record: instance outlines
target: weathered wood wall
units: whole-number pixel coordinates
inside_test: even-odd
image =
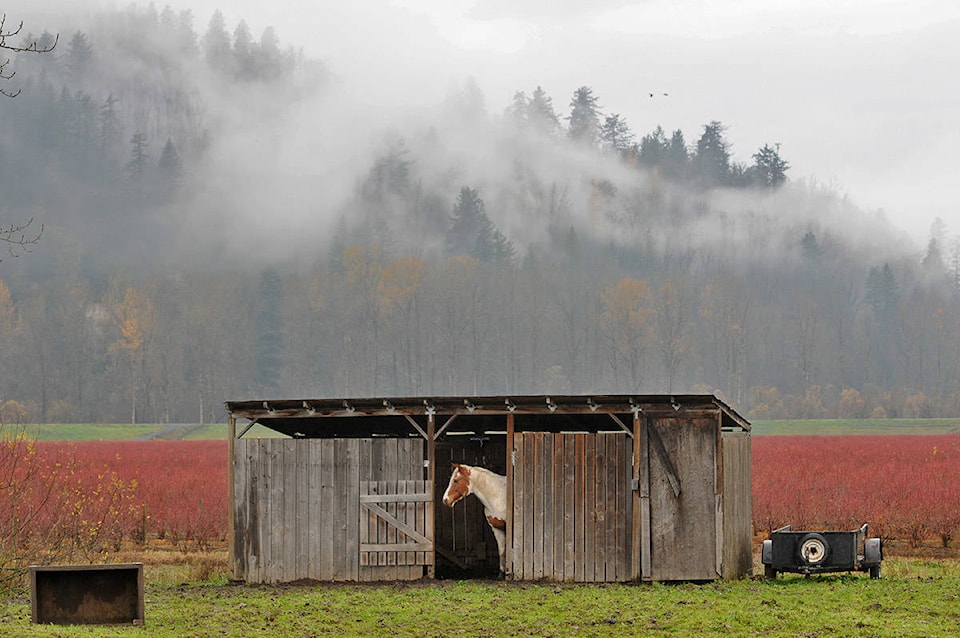
[[[647,418],[648,440],[650,547],[650,579],[657,581],[688,580],[712,580],[719,577],[718,537],[719,495],[717,455],[719,428],[716,415],[702,418]]]
[[[751,473],[752,453],[750,433],[742,432],[728,432],[723,434],[723,575],[723,579],[748,577],[752,572],[752,494]]]
[[[361,481],[423,481],[424,440],[411,438],[385,438],[380,439],[240,439],[235,442],[234,464],[235,534],[233,576],[251,583],[268,583],[310,579],[335,581],[349,580],[414,579],[424,576],[422,564],[405,565],[383,558],[387,564],[360,565],[360,501]],[[424,514],[425,524],[433,524],[431,500]]]
[[[623,433],[565,433],[521,432],[514,436],[513,499],[512,524],[508,529],[511,563],[508,568],[514,580],[547,580],[588,582],[609,582],[630,580],[632,502],[631,477],[631,440]]]

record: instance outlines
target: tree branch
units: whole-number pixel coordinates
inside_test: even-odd
[[[22,253],[30,253],[29,247],[38,243],[44,229],[43,223],[41,224],[35,235],[32,231],[28,233],[28,230],[35,220],[31,218],[23,224],[12,224],[6,227],[0,226],[0,242],[6,243],[10,255],[17,258]]]
[[[23,25],[22,20],[15,28],[8,30],[6,26],[6,14],[0,14],[0,49],[17,53],[23,52],[38,53],[44,53],[52,51],[56,47],[59,37],[59,33],[55,38],[54,43],[48,47],[40,47],[36,41],[28,43],[23,46],[12,45],[7,43],[7,38],[12,38],[18,36],[22,29]],[[10,80],[17,74],[14,72],[7,72],[6,68],[11,62],[11,58],[6,58],[0,64],[0,80]],[[13,98],[20,94],[20,90],[13,92],[0,88],[0,95]]]

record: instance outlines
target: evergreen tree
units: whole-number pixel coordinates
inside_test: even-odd
[[[819,260],[822,254],[822,249],[819,241],[816,235],[811,231],[807,231],[801,239],[801,252],[803,256],[808,262],[815,263]]]
[[[197,43],[197,35],[194,29],[194,17],[191,9],[186,9],[181,11],[178,15],[176,27],[174,33],[174,39],[181,53],[186,55],[191,58],[196,54],[198,48]]]
[[[571,140],[591,146],[596,146],[600,129],[600,116],[598,100],[592,93],[592,89],[583,85],[575,91],[570,103],[571,111],[568,118],[569,124],[568,135]]]
[[[665,164],[666,162],[670,145],[661,126],[657,126],[653,133],[644,136],[640,141],[638,159],[640,164],[650,169],[659,168]]]
[[[145,176],[147,163],[149,156],[146,150],[148,145],[145,133],[135,133],[130,140],[132,146],[131,151],[131,158],[127,165],[127,172],[129,176],[135,180],[141,180]]]
[[[676,129],[673,133],[668,143],[666,154],[663,164],[663,171],[665,175],[675,180],[680,180],[686,176],[689,159],[689,154],[682,130]]]
[[[782,159],[779,154],[780,144],[775,144],[772,148],[766,144],[753,155],[754,163],[754,174],[760,185],[769,189],[776,189],[786,181],[786,172],[789,168],[789,163]]]
[[[512,260],[515,254],[513,246],[486,215],[484,203],[477,190],[464,186],[461,190],[450,220],[450,225],[447,235],[447,255],[468,255],[487,262]]]
[[[233,73],[240,78],[252,78],[255,61],[256,54],[255,47],[249,28],[244,20],[240,20],[234,31],[233,38]]]
[[[99,112],[99,143],[101,156],[105,161],[114,150],[119,147],[122,137],[122,127],[115,106],[118,101],[111,93],[100,107]]]
[[[212,15],[206,32],[203,37],[202,44],[205,59],[210,66],[218,71],[225,72],[229,70],[231,58],[231,40],[226,27],[226,21],[222,12],[218,9]]]
[[[84,77],[87,72],[91,68],[93,56],[93,47],[84,33],[80,31],[75,32],[70,41],[67,49],[65,61],[67,71],[71,79],[76,81]]]
[[[605,117],[600,129],[600,140],[603,148],[616,154],[622,158],[626,159],[632,154],[636,152],[635,148],[634,135],[624,119],[617,114],[612,114]]]
[[[872,309],[874,313],[880,320],[885,322],[891,318],[899,300],[899,286],[895,276],[889,264],[885,262],[882,267],[875,266],[870,269],[866,283],[866,290],[865,301]]]
[[[510,105],[506,109],[505,114],[516,126],[521,127],[527,124],[530,100],[522,90],[515,92]]]
[[[410,173],[412,162],[408,157],[409,153],[402,138],[397,137],[390,141],[387,152],[376,160],[370,170],[362,188],[363,195],[370,201],[381,202],[388,196],[402,196],[408,193],[411,182]]]
[[[556,135],[560,127],[559,119],[554,110],[551,99],[543,90],[540,86],[537,86],[532,95],[527,108],[527,121],[532,128],[539,133],[551,136]]]
[[[169,188],[174,187],[180,179],[182,168],[182,161],[178,152],[171,139],[168,139],[162,150],[158,164],[158,169],[160,178],[164,187]]]
[[[724,136],[726,127],[717,121],[704,125],[704,131],[697,143],[693,161],[693,166],[702,185],[708,188],[727,184],[730,176],[730,155],[729,144]]]

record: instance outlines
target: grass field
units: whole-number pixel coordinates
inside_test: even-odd
[[[960,419],[875,419],[849,420],[782,420],[756,421],[752,423],[753,435],[916,435],[960,433]],[[223,423],[198,425],[188,424],[169,426],[158,424],[53,424],[27,426],[27,433],[42,441],[110,441],[144,439],[199,440],[227,438],[227,425]],[[263,437],[275,435],[271,430],[257,425],[246,436]],[[0,426],[0,436],[6,427],[9,431],[9,426]]]
[[[138,440],[206,440],[227,439],[228,426],[224,423],[199,425],[193,424],[164,425],[160,424],[72,424],[61,424],[29,425],[24,427],[0,425],[0,438],[5,432],[18,433],[22,430],[29,436],[39,441],[115,441]],[[259,425],[255,425],[246,436],[265,438],[277,434],[272,431]]]
[[[257,634],[273,636],[612,636],[647,634],[670,636],[956,636],[960,631],[960,567],[955,561],[885,560],[884,570],[891,575],[875,581],[859,573],[806,578],[790,575],[773,581],[749,580],[703,584],[659,584],[594,586],[545,583],[500,583],[488,581],[445,581],[404,584],[303,584],[255,587],[227,583],[221,573],[202,583],[161,582],[148,571],[146,594],[146,627],[64,627],[31,625],[28,597],[0,600],[0,636],[144,636],[248,636]]]
[[[865,419],[861,420],[847,419],[838,419],[834,420],[777,420],[752,422],[752,431],[754,435],[913,435],[952,434],[960,433],[960,419]]]

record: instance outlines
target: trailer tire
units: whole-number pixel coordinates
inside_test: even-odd
[[[798,544],[798,554],[801,564],[812,567],[820,566],[825,564],[830,552],[829,545],[823,535],[816,533],[809,533],[802,537]]]

